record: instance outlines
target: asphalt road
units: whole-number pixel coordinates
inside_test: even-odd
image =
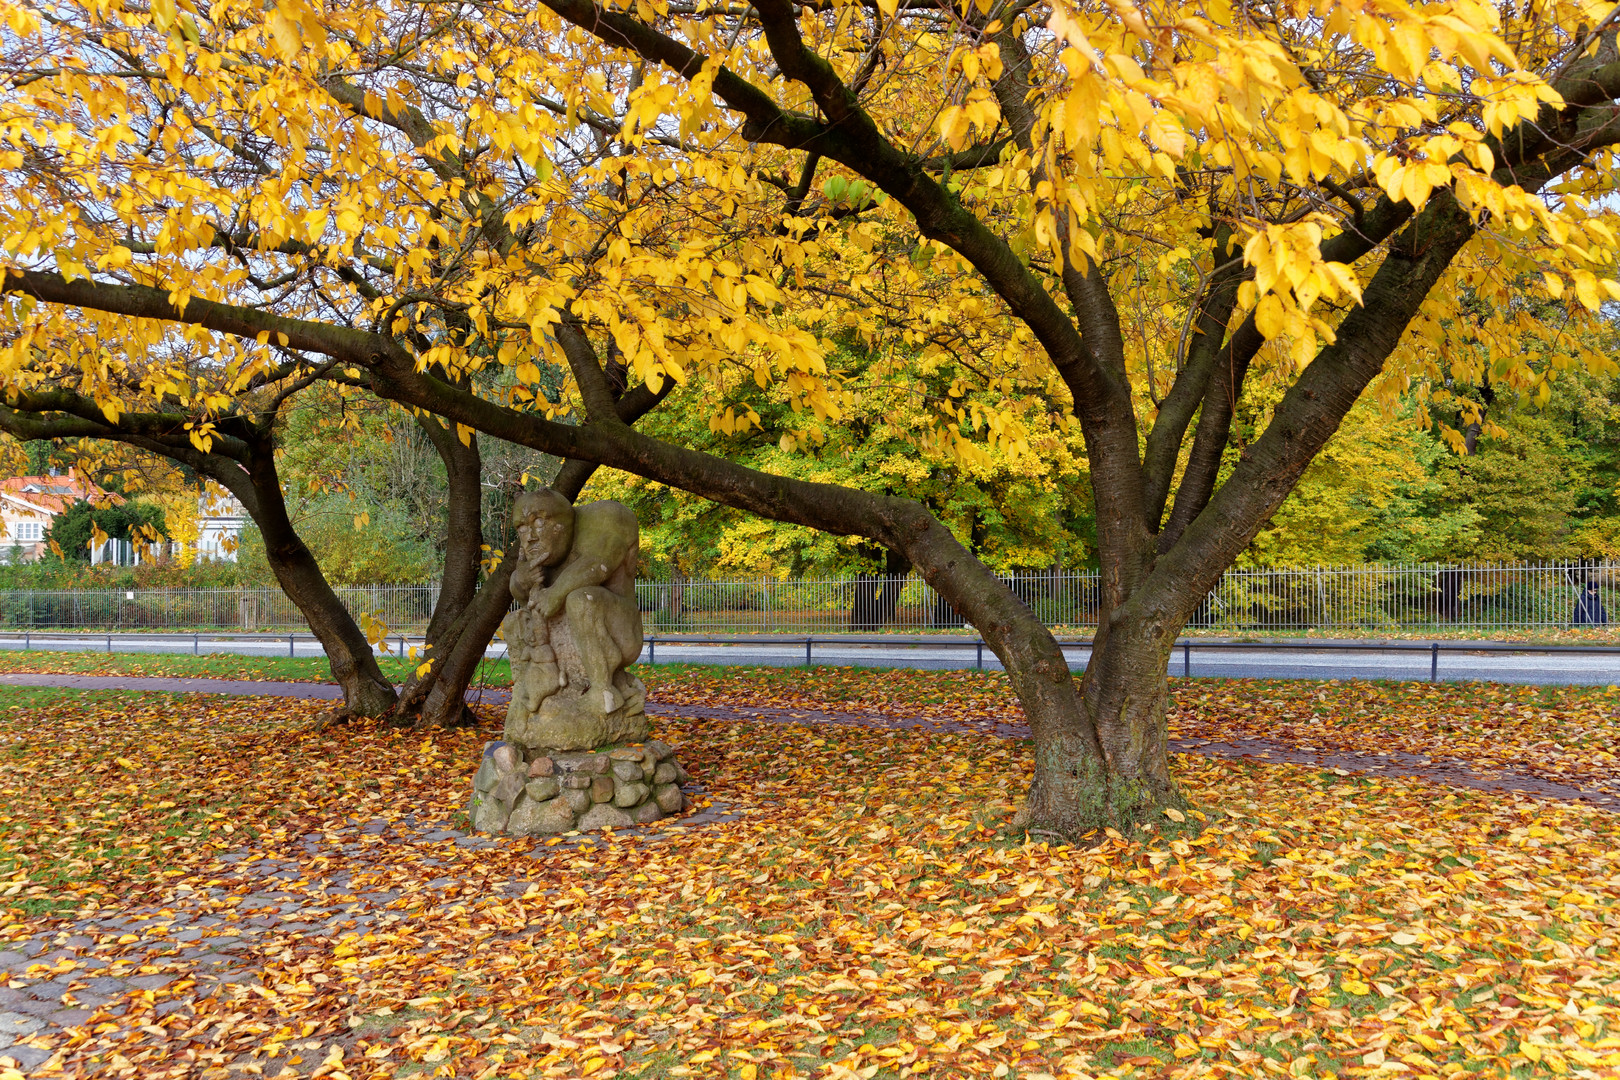
[[[1358,678],[1427,681],[1432,658],[1429,651],[1343,651],[1290,645],[1286,648],[1202,647],[1194,642],[1188,667],[1178,646],[1168,670],[1174,675],[1308,679]],[[135,653],[227,653],[264,656],[321,656],[320,646],[310,635],[227,637],[122,633],[96,635],[43,633],[0,637],[0,649],[19,649]],[[1442,680],[1481,680],[1519,683],[1608,685],[1620,683],[1620,655],[1508,653],[1448,651],[1439,654],[1437,675]],[[818,640],[812,647],[811,658],[818,665],[937,669],[982,667],[997,671],[1001,665],[987,648],[980,652],[971,641],[956,640],[955,645],[937,641],[888,643],[869,645]],[[806,663],[805,640],[785,640],[717,645],[660,641],[643,650],[642,661],[794,666]],[[1065,648],[1076,671],[1083,668],[1090,649],[1079,644]],[[489,649],[491,658],[505,656],[505,645],[498,642]],[[389,639],[389,654],[398,655],[401,638]],[[420,638],[403,640],[406,648],[420,648]]]
[[[1334,651],[1289,647],[1285,649],[1201,649],[1194,643],[1187,666],[1179,646],[1168,668],[1170,675],[1190,674],[1195,677],[1310,679],[1318,680],[1354,678],[1426,681],[1430,678],[1432,657],[1426,649],[1421,652]],[[1607,685],[1620,683],[1620,655],[1551,655],[1444,651],[1440,654],[1437,673],[1440,680],[1476,680],[1524,683]],[[857,646],[816,643],[811,651],[815,664],[908,668],[972,668],[981,663],[976,648],[929,645]],[[803,641],[795,644],[707,646],[657,642],[656,661],[794,666],[806,663]],[[1073,669],[1082,670],[1090,653],[1086,646],[1073,646],[1065,648]],[[1001,670],[1000,662],[985,648],[981,665],[987,670]]]

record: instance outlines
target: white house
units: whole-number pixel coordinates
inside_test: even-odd
[[[20,561],[34,561],[45,552],[45,535],[56,516],[80,500],[94,500],[110,497],[102,489],[76,476],[23,476],[0,481],[0,561],[10,561],[15,553]]]
[[[236,562],[241,532],[247,520],[246,508],[231,494],[209,489],[198,497],[198,534],[196,549],[198,558]]]

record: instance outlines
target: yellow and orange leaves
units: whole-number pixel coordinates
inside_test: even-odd
[[[735,375],[774,386],[815,418],[852,417],[861,407],[824,367],[829,340],[846,331],[916,362],[892,369],[916,387],[943,353],[990,357],[978,407],[943,407],[927,440],[964,461],[1021,446],[1003,434],[1042,397],[1063,406],[1039,347],[947,259],[919,269],[917,232],[898,206],[871,206],[855,223],[832,220],[851,206],[814,198],[788,211],[766,178],[792,185],[803,157],[747,141],[710,91],[720,63],[767,90],[787,111],[808,116],[802,90],[773,74],[759,41],[707,7],[678,17],[680,37],[710,59],[690,83],[634,67],[539,9],[484,8],[476,18],[431,4],[415,19],[367,5],[323,7],[292,0],[279,6],[227,3],[185,30],[185,4],[128,11],[88,2],[47,28],[23,4],[4,7],[22,55],[56,71],[0,101],[0,246],[17,260],[115,272],[193,297],[262,301],[249,279],[295,282],[277,296],[285,315],[390,320],[390,328],[433,340],[432,360],[460,373],[497,363],[516,375],[515,398],[533,400],[543,364],[564,368],[548,329],[567,306],[616,343],[639,380],[689,385],[706,415],[725,417]],[[1613,170],[1600,161],[1570,178],[1570,197],[1529,196],[1498,177],[1485,139],[1555,100],[1539,73],[1600,6],[1558,3],[1508,18],[1483,4],[1293,3],[1258,21],[1217,0],[1193,5],[1119,1],[1055,5],[1046,29],[1020,24],[1031,45],[1037,127],[1030,151],[1007,147],[994,167],[952,175],[960,200],[1035,264],[1062,250],[1111,266],[1165,266],[1132,285],[1129,306],[1146,329],[1130,347],[1133,378],[1157,392],[1179,363],[1190,285],[1212,269],[1206,256],[1162,264],[1165,252],[1203,250],[1213,211],[1251,252],[1282,250],[1272,282],[1245,299],[1274,342],[1260,366],[1285,376],[1308,361],[1383,255],[1377,249],[1345,273],[1321,262],[1319,247],[1353,224],[1351,208],[1320,185],[1340,181],[1364,204],[1382,192],[1416,206],[1449,189],[1485,228],[1463,260],[1542,283],[1585,319],[1613,295]],[[875,48],[881,73],[861,96],[882,131],[923,156],[999,138],[1006,126],[991,84],[1006,68],[994,41],[896,10],[869,41],[859,4],[800,12],[801,32],[849,79]],[[1415,378],[1458,350],[1450,278],[1389,369]],[[101,32],[117,34],[159,78],[123,78],[123,63],[84,63]],[[270,341],[227,354],[229,386],[272,361]],[[119,348],[135,356],[166,345],[159,326],[125,327]],[[476,350],[444,331],[436,303],[464,314],[481,339]],[[48,184],[20,158],[24,143],[50,148],[60,161]],[[1013,374],[1024,401],[1007,408],[990,388]],[[237,255],[216,246],[216,226],[247,231]],[[65,334],[65,319],[37,312],[29,328]],[[113,220],[86,220],[77,207],[106,205]],[[359,270],[384,297],[354,288],[347,271]],[[665,4],[641,4],[636,13],[662,20]],[[839,170],[824,160],[811,192]],[[555,410],[576,405],[566,384]]]
[[[146,968],[180,980],[124,1002],[140,1024],[95,1022],[54,1044],[75,1062],[118,1051],[160,1076],[212,1054],[274,1074],[298,1054],[306,1067],[335,1059],[351,1077],[388,1076],[449,1063],[468,1075],[719,1075],[791,1076],[872,1069],[969,1076],[1322,1073],[1336,1069],[1507,1077],[1527,1068],[1614,1071],[1620,986],[1609,960],[1620,889],[1614,816],[1596,810],[1297,768],[1182,757],[1177,766],[1198,813],[1139,844],[1068,850],[999,835],[1030,762],[1024,746],[973,734],[699,720],[659,723],[695,776],[736,819],[653,838],[634,831],[578,847],[516,840],[479,852],[446,840],[400,844],[354,830],[355,816],[406,829],[456,813],[485,731],[422,735],[367,725],[299,732],[313,705],[180,698],[16,708],[0,717],[10,767],[0,775],[0,890],[9,905],[55,895],[108,909],[149,902],[162,919],[218,919],[207,935],[256,934],[250,981],[217,999],[204,997],[162,939],[103,934],[92,952],[119,974]],[[1358,730],[1374,748],[1385,729],[1479,750],[1496,730],[1561,744],[1501,754],[1575,757],[1614,738],[1613,695],[1602,691],[1197,683],[1178,713],[1301,741]],[[973,721],[1008,710],[1000,677],[954,672],[650,672],[655,702],[852,708]],[[253,865],[269,859],[295,903],[377,913],[367,928],[252,927]],[[33,936],[46,921],[12,906],[0,918],[0,938]],[[92,971],[60,971],[82,992]]]
[[[1559,293],[1567,281],[1572,304],[1590,313],[1613,294],[1614,246],[1590,240],[1593,223],[1613,232],[1611,205],[1527,195],[1495,171],[1497,159],[1487,141],[1561,100],[1546,81],[1544,56],[1597,17],[1579,5],[1565,5],[1504,27],[1498,8],[1476,2],[1432,8],[1382,3],[1291,5],[1283,23],[1244,23],[1226,5],[1059,4],[1047,24],[1061,47],[1059,75],[1045,99],[1047,130],[1040,152],[1054,181],[1036,193],[1035,239],[1095,258],[1094,238],[1112,231],[1171,250],[1206,223],[1210,206],[1237,228],[1259,276],[1270,280],[1245,297],[1267,336],[1285,344],[1271,352],[1287,373],[1308,363],[1332,329],[1309,318],[1317,297],[1355,299],[1382,252],[1304,283],[1254,263],[1251,256],[1277,245],[1278,220],[1311,222],[1285,194],[1293,185],[1306,197],[1322,181],[1348,182],[1363,205],[1382,193],[1418,208],[1446,188],[1486,226],[1474,248],[1502,261],[1509,281],[1515,263],[1545,270]],[[1346,215],[1318,217],[1310,248],[1351,225],[1346,204],[1318,190],[1317,205]],[[1405,341],[1392,367],[1426,364],[1451,342]],[[1596,163],[1572,181],[1583,190],[1613,188]],[[1175,197],[1153,174],[1170,178],[1172,165],[1182,168]],[[1056,227],[1064,214],[1091,225],[1086,229]],[[1186,151],[1178,152],[1177,130],[1188,133]],[[1507,43],[1529,50],[1529,66]],[[1296,251],[1302,266],[1315,261],[1307,252]]]

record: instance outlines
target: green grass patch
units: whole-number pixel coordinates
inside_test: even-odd
[[[165,678],[206,678],[269,681],[332,682],[329,663],[321,657],[254,656],[219,653],[196,655],[2,650],[0,654],[0,672],[24,672]],[[507,660],[485,660],[474,685],[510,686],[510,674]],[[379,668],[396,684],[403,683],[420,661],[391,655],[379,658]]]

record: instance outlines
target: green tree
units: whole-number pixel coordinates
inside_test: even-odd
[[[54,542],[66,558],[77,561],[89,562],[92,537],[96,527],[110,539],[141,542],[150,539],[153,534],[165,535],[162,509],[154,504],[141,500],[130,500],[115,504],[97,506],[80,499],[54,518],[46,536],[47,542]]]

